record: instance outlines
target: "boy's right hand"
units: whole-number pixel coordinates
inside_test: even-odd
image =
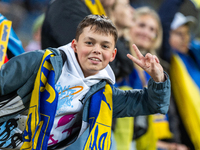
[[[165,80],[164,71],[163,73],[163,68],[160,64],[159,60],[158,60],[157,56],[153,55],[149,53],[146,54],[145,57],[143,56],[135,44],[133,44],[133,48],[138,58],[138,59],[133,56],[129,54],[127,54],[127,57],[133,61],[133,62],[139,66],[144,70],[153,78],[155,82],[164,82]]]

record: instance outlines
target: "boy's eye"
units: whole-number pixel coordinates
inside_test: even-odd
[[[88,44],[86,45],[92,45],[92,42],[88,42],[90,41],[84,43]]]
[[[110,47],[106,45],[101,46],[105,49],[108,49]]]

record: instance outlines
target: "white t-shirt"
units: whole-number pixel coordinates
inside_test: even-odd
[[[59,48],[60,49],[64,50],[67,56],[67,59],[63,66],[61,75],[58,80],[55,87],[58,93],[59,93],[59,97],[57,109],[53,127],[52,128],[49,141],[48,140],[48,145],[53,145],[58,143],[68,137],[76,133],[77,130],[80,130],[80,128],[82,120],[82,114],[79,112],[82,112],[83,106],[83,102],[81,101],[89,90],[91,86],[97,83],[102,79],[106,79],[113,84],[115,80],[114,75],[112,71],[109,66],[109,64],[105,69],[101,70],[98,74],[85,78],[76,58],[75,54],[72,48],[71,49],[71,44],[69,44]]]

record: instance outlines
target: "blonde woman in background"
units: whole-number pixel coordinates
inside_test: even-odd
[[[157,61],[157,51],[160,47],[162,42],[162,28],[159,17],[156,11],[148,7],[141,7],[136,9],[135,10],[133,16],[134,21],[134,25],[125,31],[125,36],[129,43],[133,43],[137,45],[140,49],[143,55],[145,55],[150,52],[155,58]],[[134,139],[133,145],[131,147],[129,142],[129,149],[135,149],[140,150],[144,149],[153,150],[157,149],[157,143],[158,139],[166,138],[170,138],[173,136],[169,130],[169,125],[167,120],[167,116],[163,115],[155,114],[157,115],[146,116],[134,117],[134,134],[132,134],[131,140]],[[134,68],[132,72],[129,76],[124,78],[123,85],[127,85],[132,88],[142,89],[143,87],[147,86],[147,83],[150,77],[147,73],[142,70],[141,68],[134,64]],[[117,119],[117,122],[115,132],[115,137],[119,137],[123,137],[122,133],[117,132],[124,126],[117,125],[121,123],[128,124],[132,124],[129,126],[133,126],[133,122],[129,120]],[[168,69],[168,64],[160,59],[159,59],[166,72]],[[134,52],[131,45],[129,45],[130,50],[132,54],[137,57]],[[129,132],[129,137],[127,136],[125,137],[128,139],[123,141],[130,141],[130,134]],[[118,147],[120,141],[116,139]],[[163,123],[165,128],[159,126]],[[133,132],[133,129],[130,129],[130,133]],[[122,85],[122,82],[117,84]],[[122,148],[116,147],[120,150]],[[159,130],[161,128],[162,132]]]
[[[138,47],[140,47],[143,55],[146,55],[148,52],[157,57],[157,52],[160,47],[162,43],[163,30],[162,29],[161,23],[159,17],[157,13],[154,9],[147,7],[139,7],[141,8],[137,8],[133,16],[135,24],[130,28],[129,33],[129,38],[131,44],[131,42],[135,43]],[[154,121],[158,117],[162,123],[166,120],[166,116],[164,115],[150,115],[145,118],[142,116],[136,117],[135,120],[134,137],[133,137],[136,142],[136,148],[139,149],[144,149],[153,150],[157,149],[157,142],[160,131],[158,133],[158,128],[157,126],[155,131],[155,125],[156,127],[158,123],[155,124]],[[146,86],[148,81],[150,77],[146,72],[136,65],[134,65],[134,69],[132,73],[130,74],[129,79],[130,86],[133,88],[138,88],[140,89]],[[146,121],[146,132],[141,135],[140,136],[141,128],[142,128],[140,124],[141,120],[147,120],[142,122],[145,123]],[[171,133],[169,131],[169,127],[167,123],[168,127],[164,136],[171,137]],[[167,66],[169,65],[159,58],[164,67],[164,70],[167,71]],[[131,52],[134,56],[135,55],[131,45],[130,46]]]
[[[133,16],[134,20],[134,24],[132,27],[125,31],[126,33],[126,38],[129,39],[130,43],[132,43],[132,42],[138,46],[141,50],[142,54],[144,55],[149,52],[150,53],[154,55],[157,55],[157,51],[158,51],[162,43],[162,39],[163,33],[161,23],[159,17],[157,13],[154,9],[145,6],[135,9]],[[166,70],[168,66],[168,64],[162,60],[158,59],[163,63]],[[128,47],[130,47],[131,53],[135,55],[131,45]],[[144,79],[142,79],[143,86],[146,86]],[[134,69],[138,69],[136,65],[135,66],[136,68]]]

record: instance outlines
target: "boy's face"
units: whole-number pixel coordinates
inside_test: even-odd
[[[72,46],[71,46],[77,55],[77,58],[85,77],[86,77],[97,74],[100,70],[104,69],[108,64],[109,62],[113,61],[116,55],[117,49],[116,51],[114,38],[113,36],[109,34],[108,35],[97,33],[99,32],[94,32],[95,28],[94,26],[91,30],[91,26],[87,26],[89,27],[84,28],[82,33],[80,35],[78,41],[74,39],[72,42]]]

